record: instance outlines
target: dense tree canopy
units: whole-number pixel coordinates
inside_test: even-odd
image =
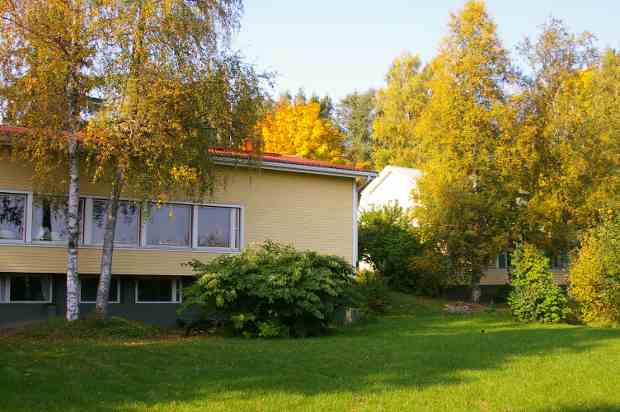
[[[427,81],[430,74],[430,67],[422,68],[421,60],[417,56],[406,54],[395,59],[386,76],[386,87],[377,91],[376,96],[376,117],[373,122],[373,158],[378,169],[388,165],[395,165],[409,167],[418,165],[420,153],[418,149],[419,141],[415,129],[421,113],[427,103],[429,95]]]
[[[505,245],[505,236],[508,228],[506,218],[515,206],[503,188],[503,179],[497,167],[498,148],[502,143],[501,119],[506,101],[504,85],[511,80],[512,70],[508,54],[499,41],[495,25],[480,2],[469,2],[460,13],[451,17],[448,34],[443,43],[439,54],[431,63],[431,75],[427,83],[430,96],[414,128],[417,144],[418,164],[424,174],[419,183],[418,200],[421,206],[415,212],[422,229],[443,245],[458,272],[476,283],[484,267]]]
[[[365,167],[369,168],[373,166],[372,151],[372,125],[375,115],[375,91],[371,89],[363,93],[355,92],[344,97],[340,102],[337,109],[337,121],[346,136],[346,143],[345,155],[348,161],[359,167]]]
[[[372,157],[378,168],[391,164],[422,169],[424,174],[414,195],[421,206],[416,211],[416,219],[426,237],[434,237],[451,258],[456,270],[474,283],[488,261],[501,249],[512,249],[517,242],[529,242],[548,251],[565,251],[575,246],[581,233],[619,211],[620,113],[620,56],[613,49],[600,54],[590,33],[572,34],[561,21],[550,19],[536,38],[524,40],[517,50],[528,67],[520,71],[498,38],[497,30],[482,1],[472,0],[451,17],[447,34],[436,56],[424,67],[418,58],[407,54],[395,60],[387,75],[387,85],[376,93],[376,110],[371,139]]]
[[[313,159],[343,163],[344,135],[334,124],[331,119],[322,117],[321,113],[322,109],[320,102],[297,99],[294,103],[284,97],[276,103],[273,109],[266,114],[259,122],[258,127],[261,135],[264,151],[295,155]]]

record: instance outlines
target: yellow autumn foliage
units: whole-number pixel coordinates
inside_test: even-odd
[[[263,151],[300,156],[310,159],[339,163],[343,163],[343,152],[344,134],[328,119],[320,117],[320,106],[317,102],[298,103],[294,104],[286,100],[281,100],[276,105],[274,109],[266,114],[258,124],[258,128],[262,139]]]

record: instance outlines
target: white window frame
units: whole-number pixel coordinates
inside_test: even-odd
[[[197,203],[178,201],[164,202],[163,205],[173,205],[190,206],[190,225],[189,229],[190,241],[189,246],[147,245],[147,219],[143,209],[144,205],[140,206],[139,215],[138,240],[137,244],[120,243],[115,241],[114,246],[120,249],[147,250],[180,251],[191,251],[213,253],[239,253],[245,245],[245,207],[240,204],[212,203]],[[211,207],[220,207],[236,209],[236,213],[231,213],[231,238],[234,243],[233,247],[198,247],[198,210],[200,206]],[[33,205],[35,194],[31,191],[12,190],[0,188],[0,193],[26,195],[25,217],[24,228],[25,233],[23,239],[15,240],[6,239],[0,240],[0,245],[20,245],[44,247],[66,247],[67,241],[41,241],[32,239],[33,215]],[[93,195],[84,195],[79,197],[84,204],[81,216],[81,228],[79,244],[81,248],[101,248],[102,244],[91,243],[92,231],[92,212],[93,200],[109,200],[105,197]],[[121,201],[140,202],[139,200],[122,198]],[[157,202],[149,202],[155,206]]]
[[[30,241],[30,228],[32,220],[32,197],[30,193],[26,191],[6,190],[0,189],[0,194],[17,195],[25,195],[26,197],[25,205],[24,210],[24,220],[23,225],[24,233],[21,239],[0,239],[0,243],[13,244],[23,244]]]
[[[138,287],[140,279],[136,279],[134,283],[134,287],[135,297],[134,302],[137,304],[177,304],[182,303],[183,299],[182,287],[182,283],[183,279],[180,277],[164,276],[160,276],[171,281],[172,283],[171,298],[173,299],[170,301],[140,301],[139,298],[139,287]],[[149,276],[142,279],[156,279],[159,277],[153,277]]]
[[[49,300],[31,301],[13,301],[11,295],[11,284],[12,276],[7,276],[5,279],[6,294],[7,300],[0,303],[9,304],[49,304],[53,302],[54,278],[51,276],[35,274],[23,274],[26,275],[41,277],[45,277],[49,278]]]
[[[242,235],[243,233],[243,207],[239,205],[208,203],[210,204],[194,204],[193,209],[192,232],[192,248],[196,250],[201,250],[216,253],[223,253],[238,252],[242,249],[243,241]],[[230,232],[230,238],[233,244],[232,247],[220,247],[198,246],[198,209],[202,207],[215,207],[233,209],[236,213],[231,213]]]
[[[83,244],[87,246],[102,247],[104,242],[98,243],[92,242],[93,226],[93,200],[102,200],[109,201],[109,198],[97,196],[89,196],[85,198],[84,217],[84,226],[83,235],[84,239]],[[142,206],[138,207],[138,239],[136,243],[127,243],[114,241],[114,248],[140,248],[142,245],[142,235],[144,228]],[[137,201],[129,199],[119,199],[120,202],[128,202],[141,203]]]
[[[113,278],[116,279],[117,283],[117,299],[113,301],[108,299],[108,303],[112,304],[116,304],[120,303],[121,291],[121,280],[118,276]],[[92,304],[96,303],[96,299],[95,301],[87,301],[82,299],[81,289],[82,291],[81,284],[80,283],[79,296],[79,303],[84,304]],[[95,276],[85,276],[83,277],[94,278],[98,278]]]

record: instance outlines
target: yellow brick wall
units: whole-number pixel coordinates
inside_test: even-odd
[[[244,209],[243,230],[244,246],[269,239],[280,242],[292,244],[301,249],[309,249],[341,256],[351,262],[353,253],[353,238],[352,227],[353,179],[318,175],[251,169],[239,167],[222,167],[220,171],[224,185],[207,202],[242,205]],[[117,274],[161,274],[168,275],[191,274],[190,269],[181,265],[193,259],[206,260],[216,255],[205,251],[179,250],[168,251],[132,249],[116,249],[113,260],[113,272]],[[63,273],[66,269],[66,252],[63,247],[51,246],[0,244],[0,272]],[[12,162],[5,156],[0,156],[0,190],[31,190],[31,176],[29,166]],[[100,250],[86,247],[79,250],[79,272],[84,273],[98,273]],[[82,182],[82,195],[106,195],[106,188]]]
[[[508,283],[508,273],[506,269],[488,269],[484,271],[483,277],[479,280],[481,285],[500,285]],[[566,285],[568,282],[568,274],[566,271],[556,270],[552,270],[555,282],[560,285]]]

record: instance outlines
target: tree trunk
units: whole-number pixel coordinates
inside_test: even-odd
[[[476,303],[475,304],[479,303],[482,292],[479,283],[475,283],[477,284],[472,285],[471,296],[472,303]]]
[[[123,184],[123,176],[121,171],[117,170],[113,184],[106,212],[106,217],[103,246],[101,260],[100,276],[98,285],[96,301],[96,313],[98,317],[104,318],[107,317],[109,293],[110,291],[112,262],[115,234],[119,203],[119,199]]]
[[[71,136],[68,143],[69,169],[69,183],[68,206],[67,220],[68,242],[68,249],[66,289],[66,319],[73,322],[79,318],[79,298],[80,286],[78,274],[78,261],[79,223],[80,219],[79,212],[79,144],[75,136]]]

